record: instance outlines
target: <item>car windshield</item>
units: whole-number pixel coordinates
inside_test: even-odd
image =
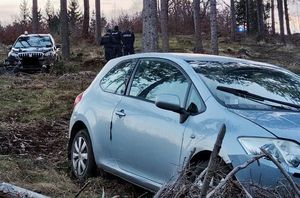
[[[53,45],[50,37],[48,36],[21,36],[23,37],[19,37],[14,46],[16,48],[21,48],[38,47],[52,47],[52,45]]]
[[[300,80],[299,76],[290,72],[265,65],[248,64],[235,62],[227,62],[195,61],[188,61],[203,80],[215,98],[222,104],[227,107],[232,108],[243,109],[270,110],[276,108],[300,111]]]

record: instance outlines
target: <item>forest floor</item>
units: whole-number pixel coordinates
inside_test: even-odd
[[[69,120],[72,110],[73,101],[78,94],[85,90],[104,65],[101,48],[84,43],[72,47],[72,57],[70,62],[58,64],[50,74],[21,74],[17,76],[11,75],[0,75],[0,181],[12,183],[17,185],[52,197],[74,197],[84,184],[79,182],[71,176],[71,171],[68,164],[66,153]],[[300,35],[293,37],[286,46],[274,43],[258,43],[248,39],[233,43],[227,38],[220,38],[220,49],[221,55],[239,57],[271,63],[288,68],[295,72],[300,74]],[[152,197],[150,193],[125,181],[112,176],[104,177],[98,177],[89,179],[89,184],[79,197],[101,197],[104,191],[106,197],[143,197]],[[192,36],[172,36],[170,44],[171,50],[175,52],[193,52],[193,46]],[[0,60],[4,60],[6,51],[0,48]],[[205,49],[209,49],[209,42],[205,40],[204,45]],[[139,51],[140,41],[139,37],[135,47]]]

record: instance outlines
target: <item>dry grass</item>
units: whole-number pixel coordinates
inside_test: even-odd
[[[0,76],[0,175],[0,181],[10,182],[23,187],[54,197],[73,197],[83,185],[79,183],[71,176],[66,155],[68,121],[71,113],[74,98],[87,87],[104,65],[103,56],[103,51],[100,47],[82,42],[72,46],[72,57],[69,62],[59,63],[50,74],[40,74],[30,75],[22,74],[18,76]],[[272,44],[257,44],[252,41],[246,40],[239,43],[231,43],[226,39],[220,39],[220,50],[222,55],[228,55],[237,57],[241,56],[240,49],[246,49],[252,56],[247,58],[286,66],[296,72],[300,73],[299,59],[300,55],[300,48],[294,45],[280,46]],[[145,193],[145,191],[120,179],[98,177],[92,179],[86,190],[82,193],[80,197],[100,197],[103,188],[107,197],[118,195],[122,197],[137,197]],[[170,40],[171,51],[178,52],[193,52],[192,36],[172,36]],[[3,60],[6,56],[7,50],[0,46],[0,59]],[[140,35],[137,35],[136,49],[140,52]],[[209,54],[209,41],[204,41],[204,47]]]

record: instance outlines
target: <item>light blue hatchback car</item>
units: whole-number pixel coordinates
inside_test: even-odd
[[[108,62],[88,88],[76,98],[70,123],[68,152],[73,172],[77,178],[84,179],[92,174],[97,167],[152,191],[156,191],[179,171],[190,153],[195,150],[191,160],[194,164],[208,161],[218,133],[222,124],[226,125],[227,130],[219,156],[223,162],[233,167],[243,162],[252,156],[260,152],[260,147],[265,146],[286,169],[297,183],[300,183],[300,80],[299,76],[287,70],[268,64],[226,57],[205,55],[188,54],[146,53],[117,58]],[[268,185],[274,184],[280,176],[276,167],[269,161],[261,158],[260,163],[256,163],[238,174],[237,178],[242,181],[255,180]]]

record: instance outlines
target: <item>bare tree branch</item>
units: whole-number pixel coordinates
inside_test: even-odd
[[[288,174],[277,160],[267,151],[263,148],[261,148],[261,151],[274,163],[285,177],[292,187],[298,197],[300,197],[300,190],[289,174]]]
[[[264,157],[266,157],[265,153],[260,155],[256,156],[248,160],[243,164],[236,167],[226,176],[224,180],[219,183],[218,186],[207,195],[206,198],[208,198],[212,197],[212,195],[223,187],[226,183],[227,182],[238,172],[243,169],[247,168],[249,165],[258,160]]]
[[[222,144],[226,131],[226,126],[227,125],[223,124],[217,137],[216,142],[213,149],[209,162],[207,169],[207,173],[204,178],[203,184],[201,192],[200,197],[205,197],[209,188],[209,184],[210,180],[212,177],[216,167],[216,163],[219,152],[221,148]]]

